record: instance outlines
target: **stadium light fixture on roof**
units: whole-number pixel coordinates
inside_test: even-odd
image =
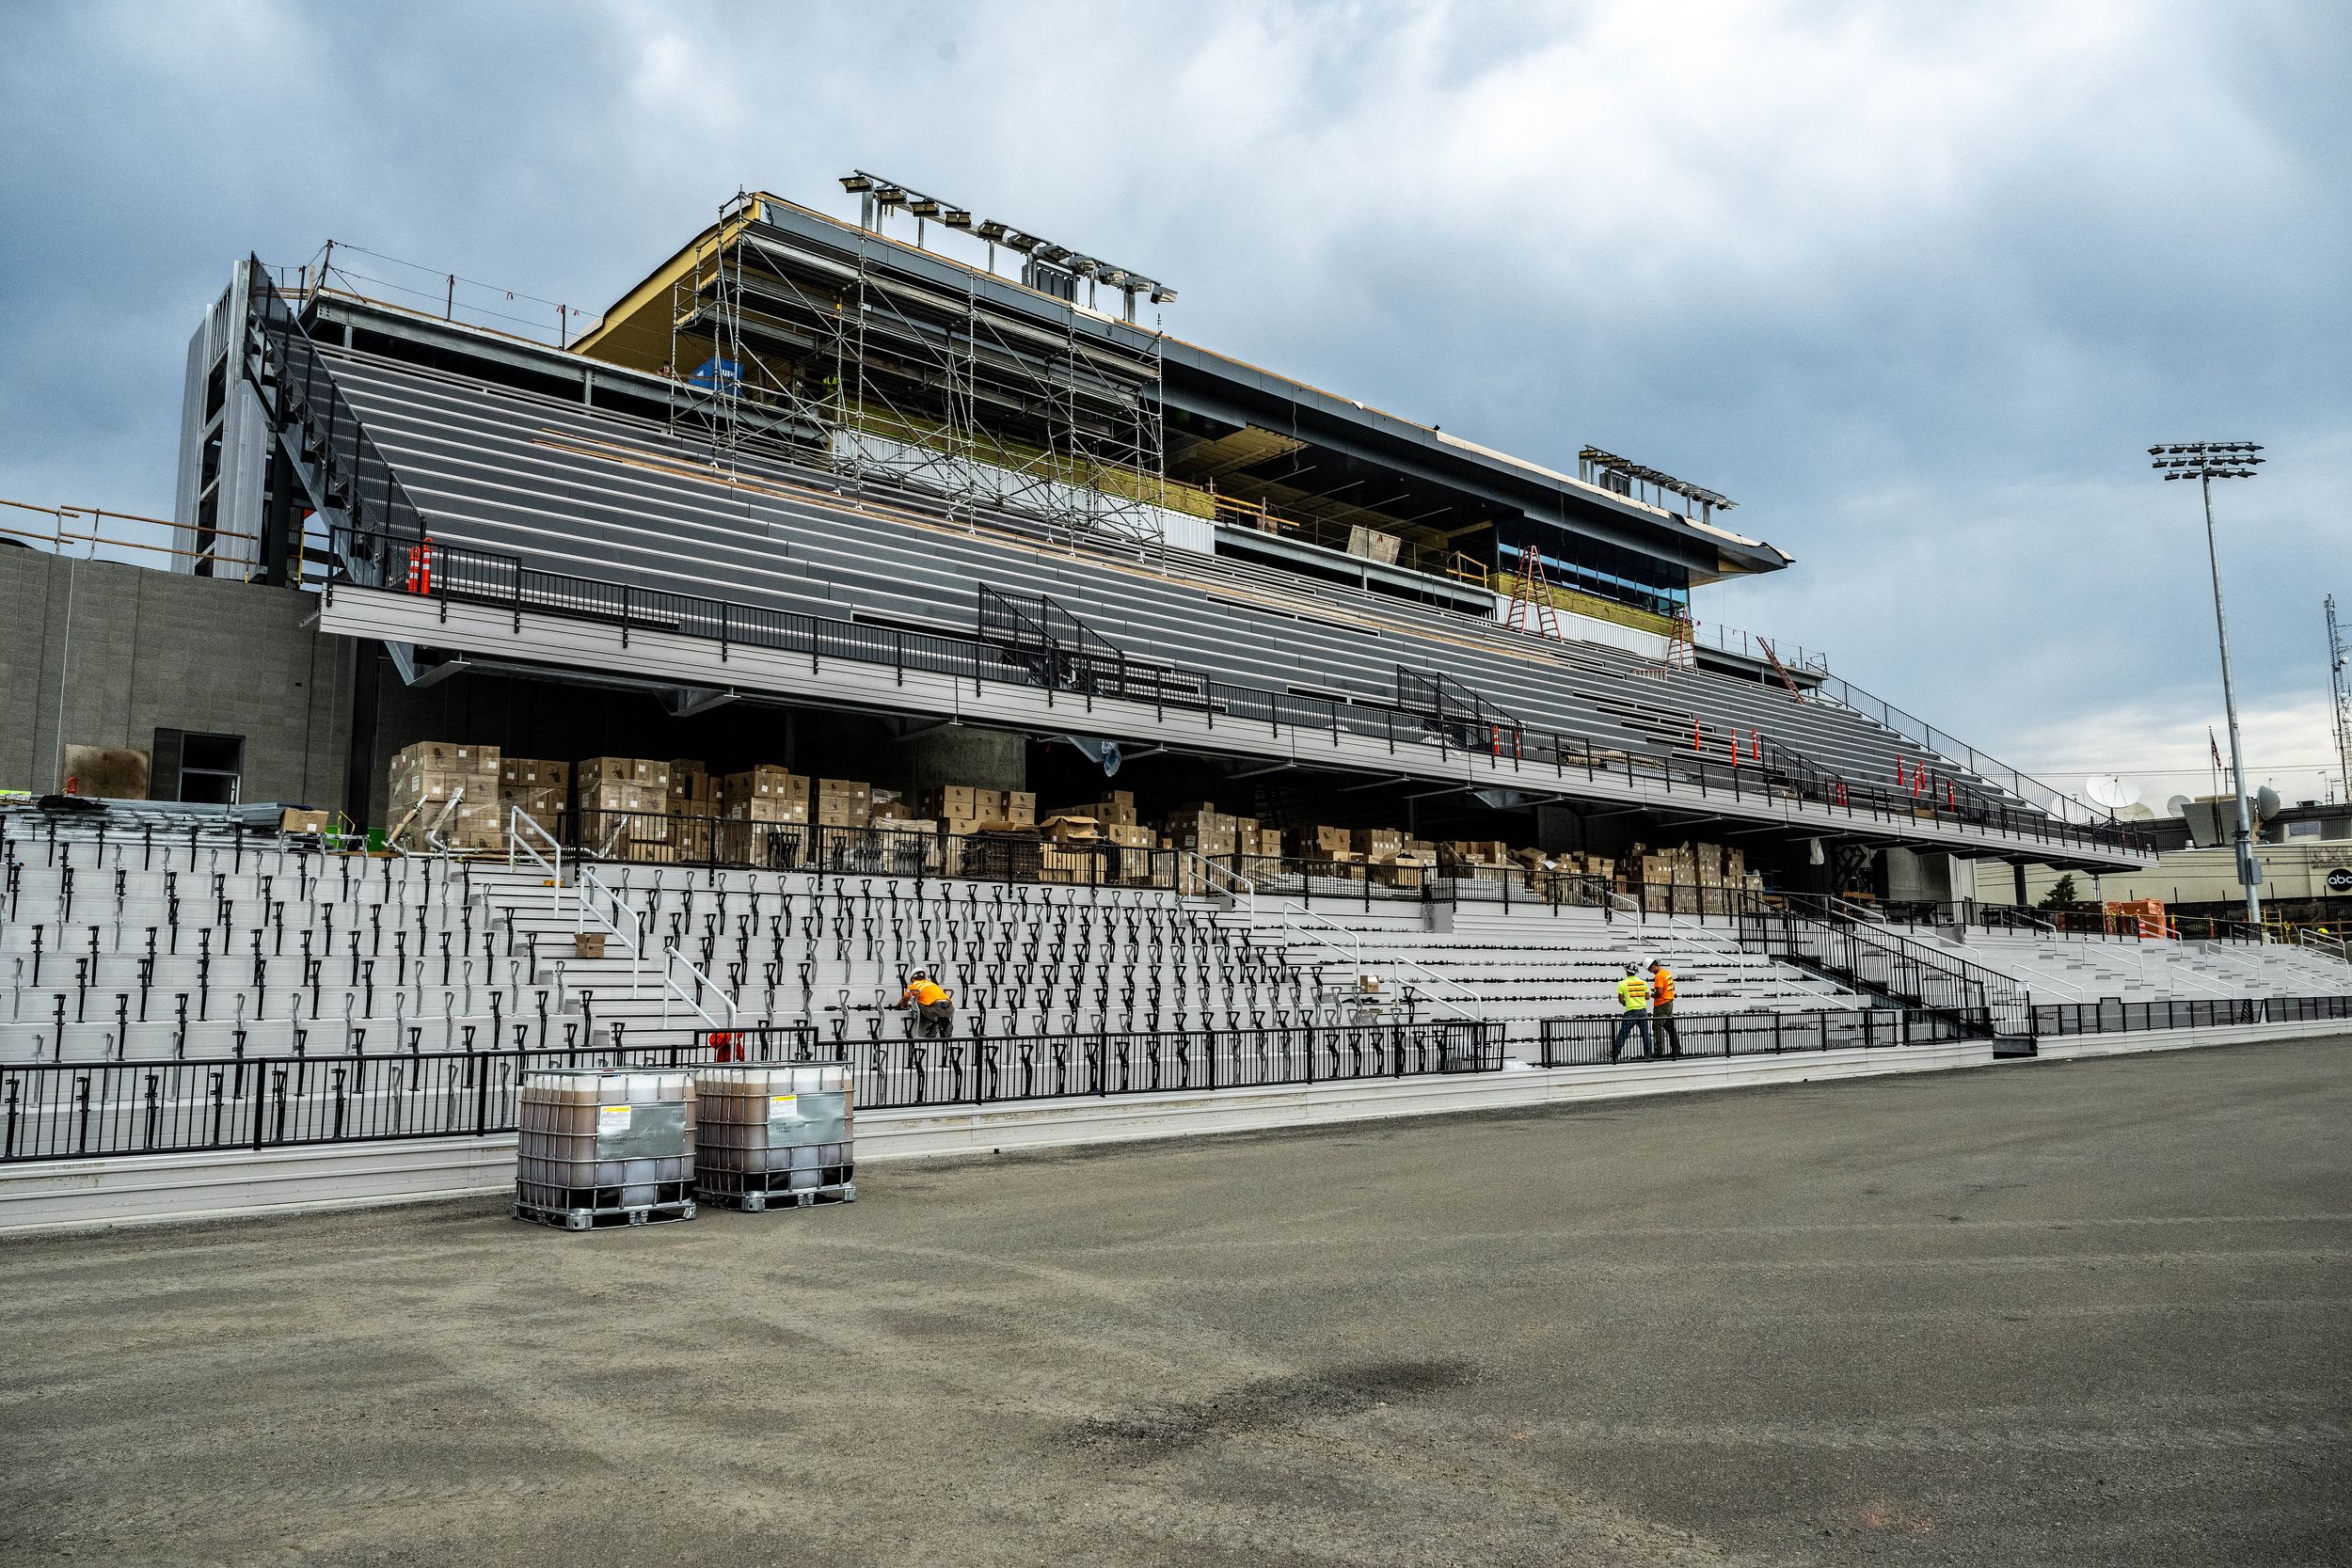
[[[1154,304],[1173,303],[1177,290],[1147,276],[1055,244],[994,219],[976,219],[971,211],[860,169],[839,179],[844,190],[862,197],[861,225],[873,228],[873,214],[899,206],[919,219],[931,218],[949,228],[969,231],[992,246],[1002,245],[1119,290],[1125,295],[1127,319],[1133,322],[1137,296],[1146,296]]]
[[[2238,717],[2235,706],[2211,493],[2212,480],[2254,477],[2254,467],[2263,463],[2261,444],[2249,442],[2180,442],[2158,444],[2148,449],[2153,467],[2166,480],[2197,479],[2201,484],[2226,720],[2230,737],[2237,821],[2235,843],[2238,879],[2244,890],[2248,923],[2259,932],[2261,869],[2253,845],[2253,813],[2247,790]]]

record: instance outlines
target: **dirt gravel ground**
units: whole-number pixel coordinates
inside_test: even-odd
[[[1239,1564],[2306,1564],[2352,1562],[2352,1040],[2205,1051],[1017,1158],[868,1167],[855,1205],[575,1237],[517,1224],[493,1200],[11,1241],[0,1252],[0,1560],[11,1564],[850,1565]]]

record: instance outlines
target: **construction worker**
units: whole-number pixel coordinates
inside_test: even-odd
[[[1648,967],[1656,1042],[1662,1056],[1680,1057],[1678,1030],[1673,1016],[1676,992],[1674,973],[1661,960],[1653,960]]]
[[[918,1035],[927,1037],[946,1038],[951,1032],[954,1013],[953,1001],[949,993],[931,979],[927,969],[918,967],[911,972],[898,1007],[915,1010]]]
[[[1650,1014],[1650,987],[1637,965],[1629,964],[1615,990],[1624,1010],[1618,1022],[1610,1054],[1611,1063],[1616,1062],[1629,1035],[1638,1029],[1642,1041],[1642,1058],[1651,1056],[1653,1045]]]

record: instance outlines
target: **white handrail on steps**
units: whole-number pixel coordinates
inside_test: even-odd
[[[2298,927],[2296,933],[2296,945],[2347,963],[2352,963],[2352,951],[2342,938],[2323,937],[2307,927]]]
[[[511,808],[507,835],[509,844],[508,858],[510,868],[515,867],[518,849],[549,874],[548,911],[551,916],[559,913],[561,894],[564,886],[563,849],[561,843],[518,807]],[[522,831],[527,828],[544,841],[553,852],[552,863],[526,842]]]
[[[674,991],[712,1028],[733,1030],[738,1027],[739,1010],[732,999],[673,944],[665,944],[663,1014],[663,1022],[668,1022],[668,996]],[[670,969],[673,962],[682,966],[704,987],[707,987],[718,998],[726,1009],[727,1019],[724,1023],[701,1006],[698,1000],[671,976]]]
[[[735,1029],[739,1011],[731,997],[680,953],[675,944],[665,944],[660,971],[662,1017],[665,1025],[669,1020],[671,996],[676,996],[712,1029]],[[630,967],[631,996],[639,994],[639,978],[645,960],[644,918],[581,861],[575,860],[576,889],[595,891],[611,903],[616,915],[626,915],[631,924],[628,931],[592,903],[583,891],[577,904],[582,917],[591,915],[625,943],[632,960]],[[674,973],[674,965],[683,965],[695,979],[717,995],[728,1013],[725,1022],[704,1007]]]
[[[1240,873],[1192,851],[1182,850],[1179,863],[1187,861],[1197,863],[1203,870],[1202,882],[1208,885],[1214,878],[1222,878],[1228,885],[1223,891],[1230,896],[1254,901],[1256,891],[1254,880]]]
[[[1433,984],[1429,992],[1431,1000],[1466,1019],[1478,1022],[1484,1015],[1472,1009],[1481,1005],[1481,998],[1468,989],[1435,973],[1416,960],[1398,955],[1390,955],[1394,963],[1416,972]],[[1333,942],[1299,926],[1288,916],[1294,911],[1329,930],[1348,935],[1346,928],[1334,924],[1299,902],[1287,901],[1275,913],[1284,927],[1349,958],[1360,975],[1372,967],[1359,948]],[[1472,1005],[1470,1008],[1441,993],[1448,989]]]
[[[643,954],[643,922],[586,864],[575,861],[576,928],[584,929],[587,918],[592,915],[612,935],[624,943],[632,961],[629,967],[631,997],[638,995]],[[634,935],[623,929],[615,919],[607,916],[590,902],[587,892],[591,889],[602,893],[612,904],[616,912],[629,916]]]

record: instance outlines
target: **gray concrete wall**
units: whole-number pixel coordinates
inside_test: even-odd
[[[245,736],[243,800],[336,807],[342,802],[346,729],[342,698],[350,644],[303,625],[317,609],[316,595],[103,562],[75,561],[28,549],[0,548],[0,787],[49,792],[59,788],[61,743],[152,749],[157,727]]]

